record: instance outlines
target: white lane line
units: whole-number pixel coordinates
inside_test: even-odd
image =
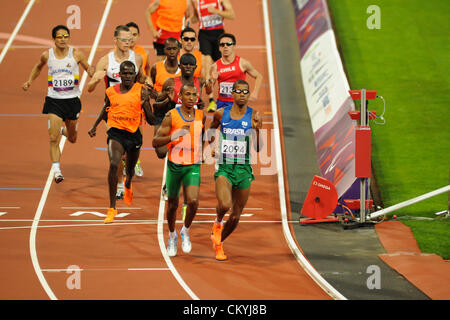
[[[158,216],[158,224],[157,229],[158,241],[162,255],[167,265],[171,271],[175,278],[181,286],[189,295],[193,300],[200,300],[198,297],[190,288],[185,282],[173,264],[169,256],[168,256],[163,234],[164,230],[163,230],[165,211],[165,201],[161,194],[160,196],[160,202]],[[163,172],[162,187],[165,183],[167,163],[167,156],[165,160],[164,170]]]
[[[92,226],[111,227],[137,225],[159,225],[159,220],[150,221],[140,220],[133,221],[129,220],[124,221],[117,221],[112,224],[106,224],[102,221],[98,221],[97,223],[69,224],[53,225],[40,225],[36,227],[37,229],[56,228],[81,227],[94,227]],[[265,220],[252,220],[254,221],[246,220],[240,220],[240,224],[241,223],[280,224],[284,223],[280,220],[267,221]],[[32,229],[32,226],[16,226],[14,227],[0,227],[0,230]],[[216,220],[199,220],[197,221],[193,221],[193,224],[212,224]],[[31,221],[33,220],[22,221],[24,220],[12,220],[16,222],[24,222]],[[176,223],[181,224],[185,222],[181,220],[177,220]],[[299,223],[299,221],[287,221],[287,223]],[[51,221],[54,222],[68,222],[65,220],[63,221]],[[76,222],[93,222],[91,221],[78,221]],[[0,220],[0,222],[9,221],[9,220]],[[42,222],[46,222],[47,221],[39,220]],[[163,223],[166,224],[166,222]]]
[[[37,209],[35,215],[31,229],[29,242],[30,248],[30,255],[34,269],[39,280],[45,291],[51,300],[58,300],[48,284],[40,268],[36,248],[36,235],[40,218],[42,214],[53,179],[53,168],[50,171]],[[113,0],[108,0],[100,24],[88,59],[88,63],[91,64],[95,55],[96,50],[108,16]],[[80,90],[82,93],[87,77],[87,72],[84,72],[80,85]],[[63,135],[60,142],[60,149],[62,153],[66,139]]]
[[[59,269],[42,269],[42,271],[47,272],[64,272],[68,273],[71,272],[92,271],[169,271],[169,268],[94,268],[96,269],[90,268],[61,268]]]
[[[347,299],[327,282],[317,271],[302,254],[292,236],[287,221],[287,213],[285,193],[284,177],[283,173],[284,171],[282,158],[280,132],[279,125],[278,112],[275,89],[274,71],[273,64],[271,32],[269,21],[268,5],[267,0],[262,0],[265,35],[266,40],[268,72],[270,87],[271,103],[274,126],[275,137],[276,159],[280,201],[283,232],[286,239],[287,243],[298,262],[314,281],[328,294],[334,299],[343,300]]]
[[[99,209],[103,210],[104,209],[109,209],[109,207],[61,207],[61,209],[70,210],[74,209],[75,210],[83,209],[84,210]],[[117,207],[118,210],[140,210],[143,208],[131,207]]]
[[[22,25],[29,13],[32,7],[35,2],[35,0],[31,0],[28,4],[23,13],[13,32],[9,38],[1,53],[0,54],[0,64],[1,64],[5,56],[16,36]]]

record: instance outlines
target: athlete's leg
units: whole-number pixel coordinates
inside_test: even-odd
[[[168,150],[167,144],[163,146],[158,148],[155,148],[155,151],[159,159],[164,159],[166,157]],[[160,124],[158,125],[154,125],[154,134],[155,136],[160,126]]]
[[[186,215],[184,222],[184,226],[188,229],[191,225],[194,219],[197,212],[198,206],[198,201],[199,191],[200,187],[196,185],[190,185],[185,188],[185,192],[184,196],[187,204]]]
[[[225,176],[218,176],[215,182],[215,187],[216,197],[218,201],[216,208],[217,217],[216,218],[219,223],[223,220],[224,215],[228,212],[232,205],[232,185]]]
[[[78,120],[66,120],[65,123],[66,126],[65,127],[62,131],[62,133],[65,137],[66,135],[67,140],[72,143],[75,143],[77,139],[77,132]]]
[[[122,145],[117,141],[113,139],[109,139],[108,148],[108,154],[110,163],[109,167],[108,178],[109,190],[110,204],[110,208],[115,208],[116,204],[116,195],[118,179],[117,171],[119,167],[119,163],[121,162],[121,158],[125,151]]]
[[[250,188],[246,189],[233,189],[232,192],[233,206],[229,218],[225,224],[223,229],[221,238],[222,242],[234,231],[237,226],[239,222],[240,216],[246,204],[249,197],[250,192]]]
[[[140,153],[140,149],[136,150],[138,151],[130,151],[126,153],[126,179],[125,186],[128,190],[130,188],[132,179],[135,173],[135,166],[139,158]]]
[[[61,128],[63,121],[60,117],[54,114],[50,113],[48,115],[48,129],[50,141],[50,157],[52,162],[55,163],[59,163],[61,154],[60,151],[59,144],[61,137]]]

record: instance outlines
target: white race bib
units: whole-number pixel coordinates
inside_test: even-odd
[[[222,25],[223,21],[221,16],[217,14],[212,14],[214,15],[210,15],[203,17],[202,18],[202,23],[204,27],[205,28],[209,28],[216,27]]]
[[[62,76],[53,77],[51,81],[52,81],[52,86],[55,91],[66,91],[73,90],[75,86],[75,77],[72,75],[63,76],[61,75]]]
[[[221,82],[220,85],[219,93],[221,97],[222,96],[230,97],[232,96],[232,92],[233,84],[232,82]]]
[[[246,149],[247,143],[244,141],[240,141],[228,140],[224,139],[223,141],[222,139],[222,153],[228,156],[245,156],[247,150]]]

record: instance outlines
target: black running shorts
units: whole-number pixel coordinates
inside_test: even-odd
[[[65,99],[57,99],[46,96],[44,104],[42,114],[54,114],[64,120],[62,121],[69,120],[77,120],[79,117],[81,109],[81,102],[78,97]]]
[[[219,49],[218,37],[225,32],[224,29],[215,29],[213,30],[199,30],[198,38],[199,44],[199,48],[202,54],[211,56],[211,57],[214,62],[221,58],[221,53]]]
[[[118,141],[122,145],[126,152],[134,152],[139,151],[142,145],[143,139],[142,135],[139,129],[136,132],[132,133],[128,131],[111,127],[107,132],[107,145],[110,139]]]
[[[158,43],[155,41],[153,43],[154,48],[156,52],[157,56],[163,56],[165,55],[164,50],[164,44]]]

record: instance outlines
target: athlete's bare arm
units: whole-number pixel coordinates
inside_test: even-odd
[[[206,92],[208,95],[212,93],[212,91],[213,83],[209,80],[207,80],[202,77],[199,78],[201,88],[203,88],[204,87]]]
[[[171,129],[172,121],[170,112],[167,112],[162,122],[153,139],[152,143],[152,147],[157,148],[165,145],[172,141],[176,140],[184,135],[189,134],[190,130],[190,125],[186,125],[181,128],[176,130],[171,134],[169,135]]]
[[[28,90],[32,83],[39,75],[43,67],[47,64],[49,57],[49,53],[48,51],[44,51],[41,55],[39,61],[33,67],[28,80],[22,85],[23,90]]]
[[[110,102],[108,97],[105,97],[105,103],[98,116],[96,120],[91,128],[88,132],[89,136],[92,137],[96,136],[96,129],[99,123],[103,120],[107,120],[107,113],[106,109],[110,106]]]
[[[172,78],[168,78],[164,83],[161,91],[158,95],[154,104],[153,103],[154,110],[158,110],[167,106],[173,98],[174,96],[174,79]]]
[[[93,75],[91,81],[87,84],[87,88],[88,92],[90,92],[94,91],[98,83],[103,80],[106,75],[106,72],[108,64],[108,55],[104,55],[99,61],[96,66],[94,75]]]
[[[252,101],[256,101],[260,90],[263,78],[261,74],[255,69],[249,61],[241,57],[240,62],[240,66],[242,71],[250,75],[251,77],[255,78],[255,85],[253,90],[250,96],[249,100]]]
[[[150,59],[150,55],[148,50],[146,50],[147,58],[147,62],[145,68],[145,74],[149,75],[150,73],[150,66],[151,64]]]
[[[152,35],[153,39],[159,38],[160,36],[160,32],[156,30],[151,18],[151,15],[158,9],[160,4],[160,0],[154,0],[147,8],[145,12],[145,18],[150,31]]]
[[[156,68],[156,64],[153,64],[151,68],[150,75],[153,85],[155,84],[156,80],[156,72],[157,74]]]
[[[195,0],[190,0],[193,11],[193,13],[190,19],[190,22],[193,24],[198,22],[199,20],[197,8],[197,1]]]
[[[137,78],[137,82],[144,84],[148,84],[151,85],[149,77],[146,76],[142,67],[143,63],[143,59],[141,55],[137,54],[135,56],[136,64],[138,67]]]
[[[93,76],[95,72],[95,68],[92,66],[90,66],[84,53],[84,52],[79,49],[74,48],[74,57],[78,64],[82,66],[83,69],[87,72],[90,77],[94,77]]]
[[[258,152],[262,149],[263,145],[263,143],[260,138],[260,130],[262,127],[262,119],[259,113],[259,112],[254,109],[253,110],[252,118],[253,138],[254,146],[256,151]]]
[[[234,20],[235,16],[234,10],[233,9],[229,0],[221,0],[222,6],[224,10],[219,10],[213,7],[209,7],[208,10],[210,13],[217,14],[221,16],[226,19],[233,20]]]
[[[150,102],[150,93],[147,89],[146,87],[142,87],[141,92],[141,105],[144,112],[147,123],[152,124],[154,123],[156,119],[155,118],[154,114],[153,114]]]
[[[155,135],[152,142],[152,147],[157,148],[165,145],[172,141],[171,136],[168,134],[170,133],[172,120],[171,119],[171,115],[168,111],[165,116],[160,126]]]
[[[220,127],[224,108],[221,108],[214,113],[213,119],[211,123],[207,132],[207,139],[209,143],[211,146],[211,156],[215,158],[216,151],[215,140],[217,132],[217,129]]]

